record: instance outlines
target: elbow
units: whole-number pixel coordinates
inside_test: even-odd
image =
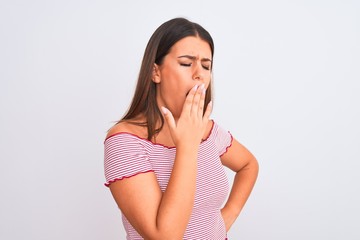
[[[259,171],[259,163],[255,157],[254,157],[252,161],[252,163],[254,166],[253,167],[256,171],[257,175]]]
[[[259,172],[259,164],[256,158],[254,156],[253,158],[249,163],[250,166],[249,167],[255,176],[255,178],[256,180]]]
[[[245,171],[247,172],[251,171],[252,172],[257,176],[259,171],[259,164],[257,160],[254,156],[252,156],[243,167],[236,171],[236,173],[245,172]]]
[[[259,174],[259,170],[260,166],[259,168],[259,163],[256,159],[255,157],[254,160],[254,168],[255,174],[255,178],[256,180]]]

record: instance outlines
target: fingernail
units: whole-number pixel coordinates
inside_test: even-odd
[[[205,85],[203,84],[201,84],[200,87],[201,90],[204,89]]]
[[[208,106],[212,107],[212,102],[211,100],[208,104]]]
[[[196,91],[198,87],[198,85],[195,85],[193,89],[194,90]]]
[[[161,109],[164,115],[166,115],[168,113],[168,109],[162,106]]]

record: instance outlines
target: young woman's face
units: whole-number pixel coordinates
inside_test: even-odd
[[[157,102],[159,107],[164,106],[170,110],[176,119],[180,116],[185,99],[189,91],[196,85],[204,84],[207,90],[211,80],[212,56],[210,47],[208,43],[198,37],[189,36],[180,40],[172,46],[169,53],[165,56],[161,65],[155,65],[153,81],[157,83]]]

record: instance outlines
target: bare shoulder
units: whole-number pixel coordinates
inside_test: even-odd
[[[121,121],[112,127],[111,127],[107,134],[106,139],[113,135],[115,135],[119,133],[129,133],[133,134],[142,138],[146,138],[147,136],[147,131],[146,127],[142,126],[140,126],[131,121]]]
[[[120,122],[116,124],[110,128],[107,134],[106,138],[107,138],[118,133],[125,132],[129,132],[130,128],[129,127],[129,123],[125,122]]]

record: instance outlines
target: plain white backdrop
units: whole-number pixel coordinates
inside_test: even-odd
[[[69,240],[125,239],[120,214],[107,188],[103,186],[103,141],[107,130],[126,110],[131,100],[144,49],[151,34],[163,22],[175,17],[185,17],[202,25],[212,34],[215,42],[214,73],[215,95],[213,118],[253,152],[260,162],[260,174],[253,193],[239,218],[229,233],[229,239],[264,240],[344,239],[353,240],[360,239],[359,225],[360,207],[359,177],[360,159],[360,2],[355,0],[259,1],[102,1],[96,0],[50,1],[0,0],[0,7],[0,208],[0,239]],[[229,179],[234,176],[228,171]]]

